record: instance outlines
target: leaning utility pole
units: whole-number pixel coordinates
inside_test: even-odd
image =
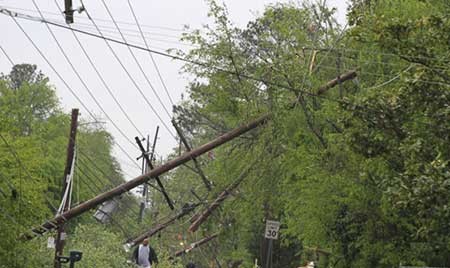
[[[37,235],[50,231],[78,216],[92,209],[106,201],[122,194],[136,187],[141,184],[148,182],[152,178],[154,178],[179,166],[189,161],[194,157],[197,157],[217,147],[218,147],[239,136],[266,123],[271,118],[271,114],[266,114],[254,120],[230,131],[201,146],[174,159],[160,166],[156,167],[145,174],[121,184],[110,190],[82,203],[81,204],[46,222],[31,231],[34,234],[26,233],[21,235],[21,240],[30,240]]]
[[[196,208],[199,204],[195,204],[187,204],[183,207],[179,213],[171,218],[160,224],[158,224],[154,227],[147,231],[132,239],[128,239],[126,246],[129,248],[133,247],[137,245],[145,239],[153,236],[166,228],[172,224],[177,220],[183,217],[188,214]]]
[[[218,235],[217,233],[207,237],[206,237],[198,241],[193,243],[187,248],[176,252],[174,256],[178,257],[182,256],[196,248],[218,237]]]
[[[62,214],[67,211],[70,205],[70,191],[71,183],[68,183],[68,178],[72,170],[72,166],[75,153],[75,145],[77,129],[78,109],[73,109],[71,117],[71,124],[70,129],[69,140],[67,148],[67,153],[66,164],[64,172],[62,187],[62,211],[57,212]],[[64,224],[58,225],[57,236],[55,243],[55,249],[54,268],[60,268],[61,264],[58,257],[63,255],[64,243],[66,236],[64,228]]]
[[[193,157],[192,159],[194,163],[195,169],[196,167],[197,172],[200,176],[208,191],[211,191],[211,183],[207,178],[203,172],[199,163],[197,160],[197,158]],[[176,122],[175,119],[172,119],[172,123],[178,134],[182,143],[184,144],[185,148],[188,152],[192,150],[190,146],[181,129]]]
[[[250,165],[249,167],[242,172],[241,173],[237,179],[222,192],[221,192],[218,196],[209,206],[209,207],[202,212],[198,214],[197,214],[189,228],[188,227],[189,232],[193,232],[197,231],[200,225],[207,220],[207,219],[213,212],[213,211],[217,209],[224,200],[230,196],[234,189],[236,189],[245,178],[247,176],[253,165]]]

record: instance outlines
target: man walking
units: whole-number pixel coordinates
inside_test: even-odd
[[[133,258],[138,266],[144,268],[154,268],[158,262],[157,256],[153,248],[149,246],[149,241],[147,237],[138,247],[136,247],[133,253]]]

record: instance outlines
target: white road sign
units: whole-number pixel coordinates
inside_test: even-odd
[[[276,221],[267,220],[266,222],[265,237],[265,238],[270,239],[278,239],[278,237],[280,226],[280,222]]]
[[[49,237],[47,241],[47,248],[49,248],[54,249],[55,247],[55,241],[54,237]]]

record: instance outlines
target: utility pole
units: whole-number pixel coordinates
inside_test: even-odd
[[[211,191],[211,183],[207,178],[203,172],[201,168],[199,163],[195,157],[192,158],[195,167],[197,171],[197,172],[200,176],[208,191]],[[175,119],[172,119],[172,123],[178,134],[180,138],[180,140],[183,144],[188,152],[192,150],[187,140],[183,134],[181,129],[176,122]]]
[[[154,177],[159,187],[161,192],[166,200],[171,210],[174,210],[174,207],[173,203],[169,197],[158,175]],[[152,162],[149,157],[148,154],[145,153],[145,150],[139,138],[135,136],[135,140],[139,147],[148,165],[147,166],[151,169],[149,170],[154,170],[154,166],[153,166]],[[145,174],[141,175],[144,176]]]
[[[75,152],[75,145],[77,130],[78,115],[79,111],[78,109],[72,109],[71,122],[69,138],[67,149],[67,153],[66,164],[64,172],[62,187],[62,211],[58,211],[58,215],[59,213],[63,214],[66,210],[67,211],[70,205],[70,194],[71,188],[72,183],[68,183],[68,178],[71,174],[72,168]],[[64,228],[64,224],[58,225],[57,233],[57,237],[55,243],[55,249],[54,268],[60,268],[61,264],[58,257],[63,255],[64,245],[66,234]]]
[[[211,235],[191,244],[189,247],[182,250],[176,252],[174,256],[178,257],[182,256],[196,248],[201,246],[218,237],[218,233]]]
[[[154,140],[152,145],[152,149],[151,154],[150,151],[150,145],[149,136],[147,136],[146,152],[143,152],[142,156],[142,174],[144,174],[148,172],[149,164],[146,157],[144,157],[144,154],[150,154],[150,156],[148,160],[152,162],[154,157],[155,152],[155,148],[158,136],[159,130],[159,126],[157,126],[155,135]],[[139,222],[142,222],[145,209],[148,202],[148,185],[146,182],[143,186],[142,199],[140,209],[139,218]]]
[[[228,198],[231,194],[240,184],[245,178],[248,174],[253,166],[253,164],[251,164],[248,168],[243,171],[236,180],[217,196],[217,197],[205,210],[198,214],[196,214],[196,218],[193,221],[189,228],[188,227],[189,232],[196,232],[201,224],[207,220],[207,219],[213,212],[215,210],[219,207],[224,200]]]
[[[339,75],[335,78],[329,81],[325,84],[320,87],[319,88],[316,93],[317,95],[321,95],[325,93],[330,89],[336,86],[336,85],[340,85],[345,81],[354,79],[357,75],[357,74],[356,70],[351,70],[341,75]]]
[[[74,23],[74,17],[73,15],[74,13],[72,0],[65,0],[65,9],[64,11],[66,23],[69,24]]]
[[[127,241],[127,247],[131,248],[132,247],[137,245],[145,239],[153,236],[166,228],[175,222],[175,221],[180,219],[194,210],[199,204],[199,203],[195,204],[185,204],[179,213],[171,218],[160,224],[158,224],[147,231],[134,238]]]
[[[138,217],[138,222],[142,222],[144,212],[146,205],[147,198],[148,186],[147,184],[143,184],[142,194],[142,198],[140,204],[140,209]],[[146,151],[142,153],[140,157],[137,159],[142,158],[142,161],[141,174],[145,174],[147,171],[147,169],[148,165],[147,160],[144,156],[144,154],[148,154],[149,152],[149,137],[147,134],[147,142]]]

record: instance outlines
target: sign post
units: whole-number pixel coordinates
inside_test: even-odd
[[[280,222],[276,221],[268,220],[266,221],[265,238],[273,240],[277,240],[280,227]]]
[[[271,220],[266,220],[265,238],[268,239],[268,248],[266,261],[265,266],[266,268],[270,268],[271,265],[270,265],[272,253],[273,245],[273,240],[277,240],[278,238],[280,226],[280,222]]]

